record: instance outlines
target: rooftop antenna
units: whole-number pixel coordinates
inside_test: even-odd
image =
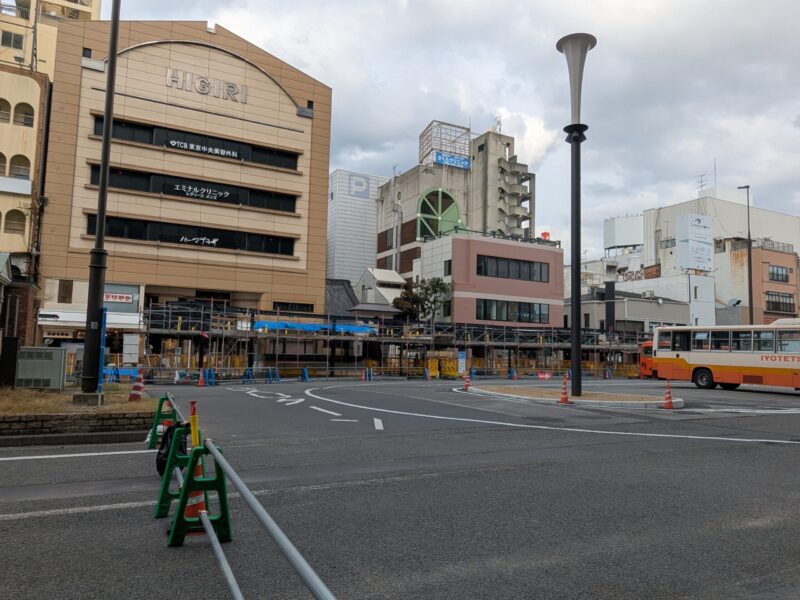
[[[502,131],[502,115],[499,115],[495,117],[494,124],[496,131],[499,135]]]
[[[705,187],[705,182],[706,174],[702,173],[695,176],[698,181],[697,187],[698,191],[702,191]]]
[[[715,191],[717,188],[717,174],[716,157],[714,157],[713,165],[714,171],[714,185]]]

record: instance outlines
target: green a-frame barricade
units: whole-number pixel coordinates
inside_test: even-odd
[[[182,440],[191,437],[191,431],[188,424],[181,427],[177,427],[173,433],[164,473],[161,484],[154,516],[156,518],[164,518],[168,516],[170,507],[172,502],[180,497],[181,490],[180,486],[175,492],[170,489],[172,478],[172,474],[175,468],[185,469],[189,462],[190,455],[181,453]],[[208,501],[207,496],[204,500]]]
[[[188,532],[205,531],[198,517],[186,517],[185,513],[191,492],[204,491],[207,508],[208,504],[207,492],[216,490],[219,504],[219,512],[214,515],[207,515],[220,542],[224,543],[232,540],[232,532],[225,477],[219,465],[214,464],[214,475],[210,477],[203,476],[199,477],[195,476],[196,468],[201,462],[203,457],[209,455],[208,451],[203,445],[192,449],[188,457],[183,484],[180,489],[176,511],[169,534],[168,546],[181,546]],[[165,471],[165,479],[170,476]]]
[[[153,425],[147,436],[145,442],[149,449],[155,449],[160,440],[160,435],[158,428],[167,420],[178,423],[181,419],[176,406],[174,397],[170,394],[159,397],[157,408],[154,417]],[[168,403],[169,407],[168,409],[164,407],[164,403]]]

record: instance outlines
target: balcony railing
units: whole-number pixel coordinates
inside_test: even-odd
[[[27,21],[29,19],[30,11],[28,7],[17,6],[16,4],[6,3],[0,2],[0,15],[13,17],[26,20]]]
[[[766,303],[766,311],[771,312],[792,313],[793,315],[796,311],[796,305],[791,302],[769,301],[769,299]]]

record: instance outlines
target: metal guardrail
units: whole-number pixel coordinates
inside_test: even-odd
[[[225,579],[229,590],[232,596],[236,600],[245,600],[242,594],[235,577],[225,556],[212,524],[205,510],[200,512],[200,520],[207,535],[211,543],[212,549]]]
[[[207,439],[204,443],[205,448],[212,456],[229,480],[237,490],[247,505],[298,574],[306,586],[317,600],[336,600],[334,596],[282,530],[267,512],[233,468],[215,446],[212,440]],[[226,574],[226,579],[229,585],[236,584],[235,579],[231,580]],[[204,527],[213,533],[213,528],[207,527],[204,521]],[[215,540],[216,536],[208,535]]]

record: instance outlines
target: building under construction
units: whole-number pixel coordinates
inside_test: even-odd
[[[283,377],[296,376],[305,367],[313,377],[356,376],[368,367],[377,375],[420,377],[427,370],[432,377],[455,378],[473,368],[478,375],[505,376],[512,367],[518,375],[561,372],[569,365],[570,330],[553,328],[528,328],[428,322],[410,322],[396,319],[314,316],[240,309],[219,303],[193,301],[151,305],[144,311],[139,334],[140,350],[137,360],[123,354],[121,334],[110,333],[107,363],[119,366],[137,366],[146,368],[146,378],[152,381],[174,381],[176,374],[182,380],[195,378],[200,367],[215,368],[218,379],[240,379],[249,367],[257,380],[270,368],[277,368]],[[587,373],[601,374],[610,369],[619,376],[637,375],[638,346],[647,338],[641,334],[612,335],[587,330],[583,339],[583,358]],[[77,356],[70,362],[74,371]]]

